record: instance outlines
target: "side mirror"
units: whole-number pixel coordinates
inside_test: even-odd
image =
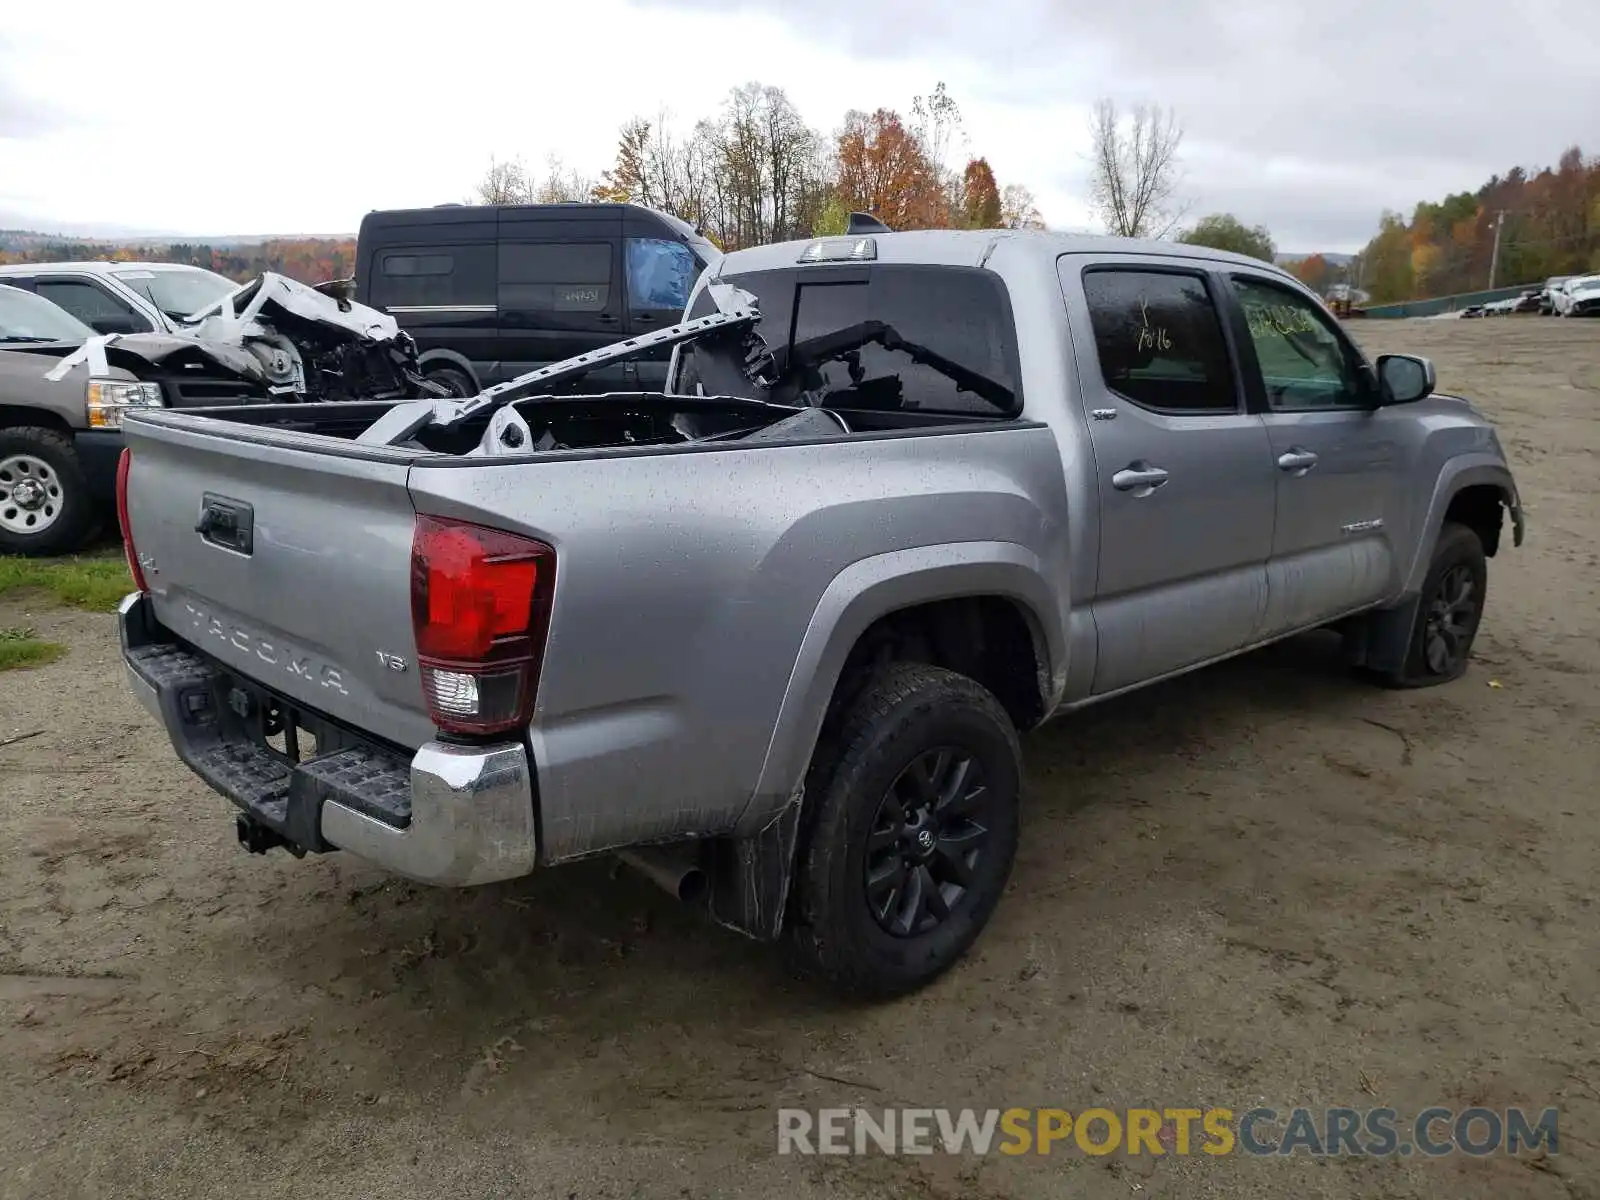
[[[1385,405],[1405,404],[1420,400],[1432,393],[1436,385],[1436,371],[1430,360],[1417,356],[1397,354],[1379,356],[1376,365],[1380,383],[1381,403]]]

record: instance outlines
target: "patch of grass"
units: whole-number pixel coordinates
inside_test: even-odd
[[[0,556],[0,596],[27,589],[44,590],[62,605],[92,611],[111,612],[133,586],[121,553],[107,552],[49,559]]]
[[[55,661],[66,653],[67,647],[61,644],[37,639],[32,629],[9,627],[0,629],[0,671],[45,665]]]

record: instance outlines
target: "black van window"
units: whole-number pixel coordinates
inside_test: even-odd
[[[449,247],[395,249],[378,253],[370,286],[371,304],[381,308],[438,308],[492,306],[494,302],[494,248],[489,245],[458,245]]]
[[[682,313],[690,290],[699,272],[699,266],[689,248],[681,243],[661,239],[627,238],[625,251],[626,273],[630,308],[637,310],[668,310]]]
[[[499,249],[499,303],[502,310],[559,313],[599,313],[609,308],[612,274],[612,246],[608,243],[551,242],[547,243],[502,243]]]

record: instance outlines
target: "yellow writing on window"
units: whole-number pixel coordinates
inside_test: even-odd
[[[1247,304],[1246,309],[1247,320],[1251,336],[1256,338],[1318,332],[1320,327],[1308,311],[1297,306],[1283,305]]]

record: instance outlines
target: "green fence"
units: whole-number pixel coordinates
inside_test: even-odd
[[[1368,317],[1390,318],[1425,317],[1462,309],[1470,306],[1521,295],[1524,291],[1543,286],[1542,281],[1503,288],[1390,304],[1365,306],[1364,311]]]

